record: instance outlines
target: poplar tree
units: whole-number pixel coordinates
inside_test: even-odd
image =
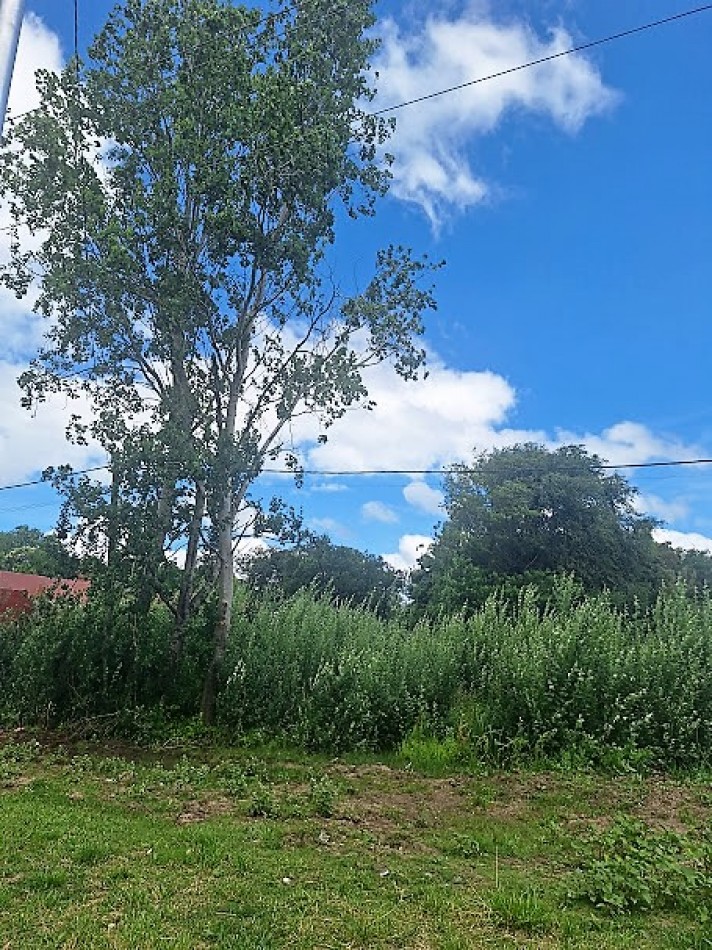
[[[41,107],[14,124],[0,158],[0,190],[13,219],[11,256],[2,278],[20,297],[36,289],[35,310],[47,320],[44,345],[20,380],[27,407],[55,393],[89,397],[93,412],[89,421],[73,418],[68,437],[98,440],[112,460],[112,490],[96,483],[82,523],[103,533],[114,565],[131,553],[148,598],[158,586],[167,551],[181,539],[188,549],[176,609],[177,642],[191,609],[196,565],[209,564],[216,613],[210,662],[204,681],[202,716],[212,722],[232,610],[234,543],[250,488],[269,459],[299,470],[289,443],[289,423],[306,413],[318,417],[323,432],[348,409],[369,404],[363,370],[386,360],[401,377],[416,379],[423,360],[422,315],[435,301],[421,280],[430,265],[399,246],[378,252],[372,277],[358,294],[346,298],[332,280],[327,256],[339,223],[371,214],[389,185],[388,161],[382,150],[391,125],[369,111],[374,17],[370,0],[311,0],[280,4],[274,13],[215,0],[129,0],[116,6],[83,63],[71,62],[61,75],[40,74]],[[21,240],[26,227],[36,240]]]

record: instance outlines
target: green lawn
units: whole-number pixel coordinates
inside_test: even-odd
[[[255,948],[478,948],[712,948],[712,850],[709,834],[712,804],[709,780],[654,777],[525,772],[429,777],[400,761],[328,760],[266,749],[210,750],[148,754],[139,750],[41,745],[6,736],[0,743],[0,948]]]

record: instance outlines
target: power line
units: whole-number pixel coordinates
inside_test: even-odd
[[[314,477],[354,477],[383,475],[402,476],[444,476],[450,474],[452,469],[435,468],[383,469],[303,469],[296,472],[292,469],[270,467],[261,469],[255,475],[296,475]],[[622,463],[602,463],[595,467],[603,470],[639,470],[704,465],[712,464],[712,458],[698,458],[696,459]],[[47,479],[41,478],[24,482],[0,486],[0,491],[5,491],[47,484]],[[107,464],[69,472],[63,477],[71,478],[102,471],[109,471],[111,466]],[[455,463],[457,472],[476,474],[486,470],[480,466],[463,466]],[[253,470],[234,470],[233,475],[251,474]],[[490,465],[486,471],[492,471]]]
[[[0,486],[0,491],[4,491],[29,487],[47,483],[45,478],[42,478],[24,482]],[[80,470],[73,471],[68,477],[78,476],[95,472],[108,470],[110,465],[102,465]]]
[[[489,81],[563,57],[646,31],[688,17],[712,10],[712,3],[692,9],[575,46],[537,59],[436,91],[375,111],[373,115],[381,115],[401,109],[411,105],[433,99],[471,86]]]
[[[301,470],[300,474],[314,476],[343,476],[388,475],[448,475],[452,469],[376,469],[342,470],[307,469]],[[595,467],[607,470],[630,469],[641,469],[708,464],[712,464],[712,459],[701,458],[692,460],[678,460],[615,464],[611,463],[602,463]],[[486,470],[480,466],[463,466],[458,463],[452,463],[457,466],[457,472],[476,473]],[[260,474],[294,474],[291,470],[266,468],[261,470]],[[488,466],[487,471],[493,470]]]

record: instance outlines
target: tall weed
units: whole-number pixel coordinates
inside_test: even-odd
[[[220,719],[239,731],[258,728],[291,736],[309,748],[335,750],[359,748],[372,749],[395,747],[421,717],[434,725],[446,722],[458,685],[457,655],[451,644],[424,625],[411,630],[397,620],[382,621],[366,609],[334,605],[305,591],[287,600],[268,599],[258,603],[250,616],[247,610],[238,613],[231,643],[228,678],[220,699]]]
[[[479,613],[462,625],[462,635],[467,645],[463,665],[466,690],[475,702],[476,720],[472,725],[473,736],[485,736],[491,749],[515,744],[517,750],[548,757],[576,747],[605,750],[629,748],[649,751],[653,760],[662,765],[692,765],[707,761],[712,751],[712,680],[709,675],[712,658],[712,603],[708,593],[693,599],[682,585],[662,592],[653,610],[647,615],[632,615],[615,608],[606,596],[591,597],[575,602],[565,598],[541,611],[534,591],[524,590],[513,608],[493,597]]]
[[[708,592],[693,596],[683,585],[664,590],[648,613],[620,611],[606,596],[582,598],[572,581],[561,578],[545,607],[536,589],[525,589],[514,603],[493,595],[472,617],[453,616],[411,626],[404,615],[382,620],[366,609],[332,603],[307,591],[288,598],[250,598],[243,589],[238,590],[218,706],[220,723],[236,735],[257,730],[264,736],[286,737],[310,749],[333,750],[398,748],[406,740],[451,742],[461,762],[483,761],[505,764],[531,758],[576,763],[627,763],[687,768],[708,766],[712,758],[712,600]],[[109,604],[99,591],[85,602],[40,603],[28,617],[0,622],[0,721],[48,724],[135,708],[192,716],[199,710],[201,679],[210,645],[210,618],[199,618],[187,633],[185,656],[178,667],[170,663],[171,614],[156,604],[141,621],[128,606]]]

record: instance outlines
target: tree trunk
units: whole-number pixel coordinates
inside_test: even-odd
[[[231,489],[228,484],[223,502],[219,522],[218,565],[218,586],[219,590],[218,613],[214,632],[213,655],[205,676],[201,710],[201,714],[204,724],[211,725],[215,723],[217,692],[231,623],[234,588],[233,543],[234,512]]]
[[[178,665],[182,656],[184,641],[185,628],[191,612],[194,582],[199,552],[202,520],[205,512],[206,494],[204,482],[197,482],[194,510],[190,526],[186,558],[181,583],[171,643],[171,653],[174,666]]]
[[[138,618],[142,620],[147,617],[156,595],[160,590],[160,583],[156,567],[163,562],[165,540],[170,530],[175,494],[175,477],[164,478],[157,506],[155,523],[150,530],[148,542],[139,563],[140,577],[140,586],[136,596],[136,613]]]

